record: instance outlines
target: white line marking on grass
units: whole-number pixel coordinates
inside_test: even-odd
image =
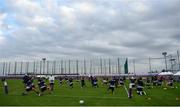
[[[126,85],[124,85],[124,87],[128,96],[129,96],[129,95]]]
[[[73,98],[71,97],[80,98],[82,97],[87,98],[94,98],[107,99],[128,99],[125,97],[116,97],[108,96],[104,97],[103,95],[103,97],[99,96],[100,97],[96,96],[76,96],[62,95],[49,95],[52,96],[64,97],[68,97]]]
[[[70,97],[68,98],[74,98],[72,97],[77,98],[83,98],[81,97],[86,98],[93,98],[106,99],[127,99],[127,97],[120,97],[116,96],[118,97],[114,96],[77,96],[71,95],[73,96],[67,95],[54,95],[50,94],[52,95],[46,94],[45,94],[42,96],[40,97],[65,97],[63,98],[68,97],[66,98]],[[9,95],[12,96],[23,96],[21,95]],[[38,95],[37,97],[39,97]],[[28,95],[27,94],[27,96],[28,96]]]

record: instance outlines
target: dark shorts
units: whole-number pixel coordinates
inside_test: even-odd
[[[81,86],[85,86],[85,83],[81,83]]]
[[[97,86],[97,84],[92,84],[95,86]]]
[[[146,86],[150,86],[152,84],[148,83],[147,82]]]
[[[69,86],[73,86],[73,82],[72,84],[71,82]]]
[[[124,83],[122,82],[120,82],[120,85],[124,85]]]
[[[137,91],[143,91],[143,88],[137,88]]]
[[[114,91],[114,87],[109,87],[110,90]]]
[[[47,87],[43,87],[42,89],[41,87],[41,92],[45,92],[43,91],[47,90]]]
[[[51,86],[55,85],[53,84],[55,83],[50,83]]]
[[[26,87],[26,91],[31,91],[33,88],[34,87]]]
[[[171,82],[167,84],[170,86],[173,86],[173,83]]]

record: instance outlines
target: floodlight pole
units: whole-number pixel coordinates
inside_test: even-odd
[[[166,72],[167,70],[167,62],[166,58],[167,56],[167,52],[163,52],[162,55],[164,56],[165,62]]]
[[[46,58],[42,58],[43,62],[43,75],[45,72],[45,64]]]

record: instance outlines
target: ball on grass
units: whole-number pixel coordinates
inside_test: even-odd
[[[179,99],[179,97],[176,97],[176,101],[180,100]]]
[[[164,88],[164,90],[167,90],[167,88]]]
[[[84,104],[84,100],[80,100],[79,102],[80,104]]]

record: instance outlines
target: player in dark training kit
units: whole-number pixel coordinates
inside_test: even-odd
[[[31,77],[29,77],[29,78],[25,85],[25,92],[23,92],[23,95],[27,95],[29,93],[27,92],[33,91],[38,95],[40,96],[40,93],[37,91],[33,82],[33,78]]]
[[[68,80],[69,86],[71,88],[73,88],[73,78],[69,78],[69,82]]]
[[[123,78],[120,78],[119,82],[120,86],[123,86],[124,85],[124,81]]]
[[[62,86],[63,80],[63,78],[61,76],[59,79],[59,85]]]
[[[98,87],[98,81],[96,77],[93,79],[93,87],[96,88]]]
[[[40,92],[41,92],[40,95],[44,95],[42,94],[47,90],[48,90],[50,94],[50,90],[48,89],[50,89],[46,84],[42,78],[39,78],[38,80],[38,84]]]
[[[81,88],[85,87],[86,86],[85,81],[83,76],[81,79]]]
[[[144,86],[143,88],[144,84],[142,78],[140,77],[137,81],[137,94],[140,95],[146,94],[143,90]]]
[[[23,81],[25,88],[28,81],[29,81],[30,77],[28,74],[25,74],[23,78]]]
[[[108,92],[110,89],[113,95],[114,93],[115,83],[116,83],[115,79],[113,79],[109,81],[109,85]]]

